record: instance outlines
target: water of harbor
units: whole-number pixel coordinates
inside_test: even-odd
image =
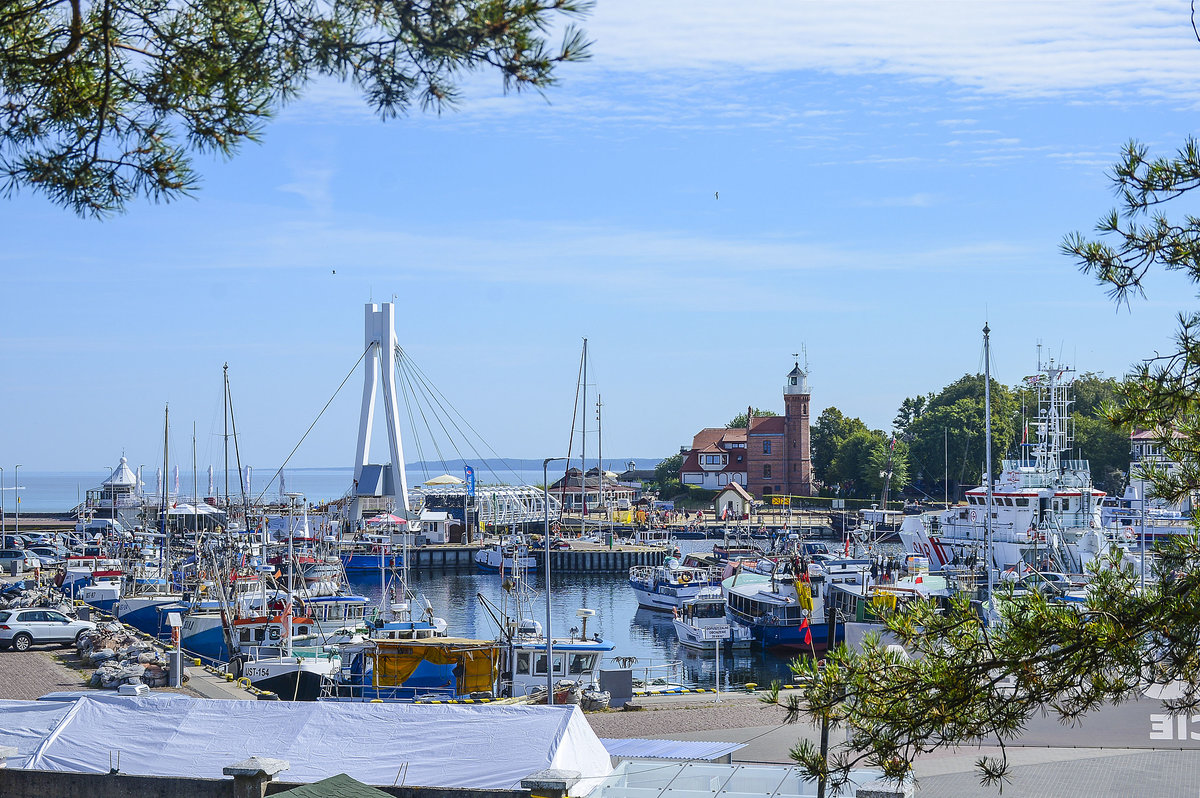
[[[572,627],[580,626],[576,610],[583,607],[597,611],[588,621],[588,635],[599,634],[616,645],[610,656],[636,657],[635,673],[646,667],[679,662],[678,678],[692,686],[713,687],[715,672],[715,657],[712,651],[701,654],[678,645],[670,614],[638,609],[636,598],[624,574],[565,574],[552,574],[552,621],[554,637],[566,637]],[[480,594],[498,607],[503,592],[498,575],[463,571],[430,571],[411,574],[412,588],[431,603],[437,615],[446,619],[450,636],[494,638],[499,630],[478,598]],[[729,655],[728,650],[721,655],[722,687],[752,682],[765,685],[776,679],[786,683],[792,679],[787,660],[757,649],[744,649]],[[530,576],[531,612],[525,614],[545,625],[545,579],[541,573]],[[352,584],[357,591],[377,601],[380,595],[379,575],[352,576]],[[683,551],[711,550],[712,541],[680,541]]]

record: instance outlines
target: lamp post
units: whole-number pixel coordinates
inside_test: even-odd
[[[551,597],[550,538],[548,476],[548,466],[550,462],[566,460],[566,457],[551,457],[543,460],[543,483],[545,522],[544,531],[545,570],[546,590],[546,624],[545,628],[546,642],[547,698],[547,706],[554,704],[553,683],[552,639],[551,630]]]
[[[0,535],[6,535],[6,517],[3,499],[4,495],[3,482],[3,468],[0,466]]]
[[[21,467],[20,463],[14,466],[14,475],[15,521],[14,534],[19,534],[19,492],[18,477],[17,470]]]

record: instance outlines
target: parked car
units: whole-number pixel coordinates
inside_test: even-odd
[[[56,610],[45,608],[25,608],[0,611],[0,649],[6,649],[11,645],[15,651],[27,651],[33,644],[56,643],[67,645],[75,643],[83,632],[96,629],[96,624],[90,621],[75,620]]]
[[[41,568],[48,568],[59,564],[65,561],[69,557],[69,552],[67,548],[63,546],[55,544],[56,545],[36,545],[31,547],[27,550],[37,556],[41,562]]]
[[[18,571],[32,570],[43,567],[41,561],[36,554],[20,549],[2,549],[0,552],[0,572],[7,573],[10,569],[13,562],[19,562]]]

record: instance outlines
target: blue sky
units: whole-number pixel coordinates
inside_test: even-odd
[[[1130,136],[1168,153],[1195,131],[1200,55],[1184,3],[824,3],[600,2],[585,27],[595,42],[593,61],[566,67],[549,95],[503,96],[491,74],[470,78],[458,112],[379,122],[344,85],[319,85],[267,126],[264,140],[227,161],[199,160],[204,185],[195,197],[164,205],[136,202],[125,215],[101,222],[81,220],[27,191],[0,204],[5,310],[0,321],[0,465],[104,471],[125,450],[134,463],[160,459],[162,404],[169,402],[177,441],[197,427],[201,465],[219,459],[222,362],[230,365],[244,459],[260,468],[277,465],[298,441],[361,353],[362,304],[396,297],[403,320],[399,339],[418,365],[497,452],[517,458],[561,454],[567,445],[581,338],[590,338],[592,389],[604,396],[604,451],[617,456],[665,457],[702,427],[722,424],[749,404],[777,409],[792,353],[807,350],[815,412],[831,405],[886,430],[904,396],[932,391],[981,366],[980,328],[992,325],[994,376],[1010,385],[1034,369],[1037,343],[1081,370],[1119,375],[1133,362],[1167,346],[1178,310],[1192,306],[1196,291],[1177,277],[1154,275],[1149,298],[1121,311],[1057,249],[1065,232],[1088,229],[1114,202],[1106,171]],[[292,461],[299,466],[349,465],[353,457],[361,377],[341,391]]]

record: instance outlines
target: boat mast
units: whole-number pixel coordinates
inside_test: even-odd
[[[586,435],[587,431],[586,424],[587,412],[587,353],[588,341],[585,337],[583,341],[582,368],[582,409],[581,456],[581,483],[580,487],[581,507],[581,515],[580,538],[584,537],[586,533],[587,504],[586,497]]]
[[[170,503],[169,496],[169,403],[164,407],[164,472],[162,518],[161,530],[164,537],[162,560],[160,562],[160,576],[165,572],[169,583],[169,573],[170,538],[168,522],[168,515]]]
[[[993,585],[993,575],[992,526],[991,522],[993,501],[991,411],[990,390],[990,330],[986,322],[983,329],[984,341],[985,375],[985,438],[986,486],[985,531],[987,554],[988,592],[989,609],[992,609]]]
[[[604,494],[605,481],[602,454],[602,428],[601,413],[602,403],[600,394],[597,393],[596,407],[597,419],[597,441],[599,506],[605,509],[605,517],[608,517],[607,506],[605,503]],[[600,523],[603,528],[603,518]]]
[[[224,450],[224,472],[225,493],[224,510],[229,514],[229,406],[228,363],[223,364],[223,410],[224,432],[223,438]],[[228,516],[226,522],[228,526]]]
[[[194,538],[193,542],[197,552],[199,545],[199,532],[198,528],[199,510],[198,483],[198,478],[196,448],[196,424],[194,420],[193,425],[192,453],[193,457],[193,524]]]

